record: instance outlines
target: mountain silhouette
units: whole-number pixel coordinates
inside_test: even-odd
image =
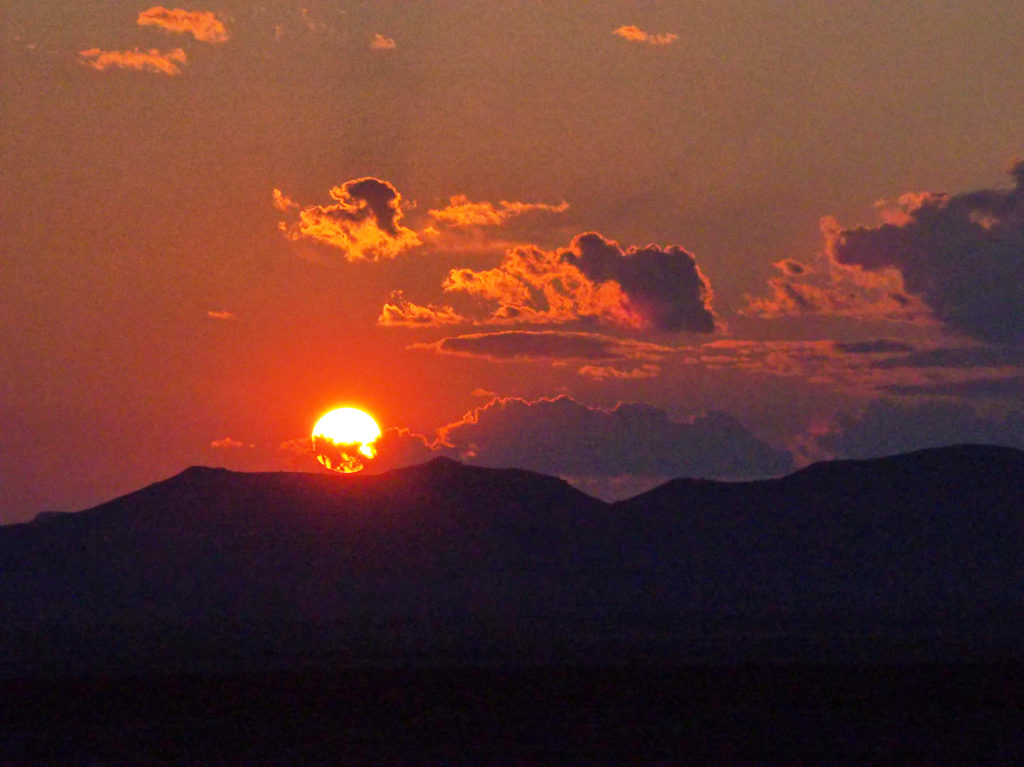
[[[884,652],[1005,653],[1020,645],[1024,568],[1024,453],[1003,447],[957,446],[874,460],[821,463],[775,480],[729,483],[680,478],[627,501],[609,504],[584,495],[562,480],[522,470],[477,468],[443,458],[376,476],[291,473],[240,473],[200,466],[84,512],[54,515],[0,529],[0,674],[36,669],[224,664],[505,661],[671,661],[689,657],[726,659],[752,653],[828,653],[884,644]]]

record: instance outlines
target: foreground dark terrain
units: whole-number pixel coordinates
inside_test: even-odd
[[[1024,705],[1019,666],[928,665],[847,667],[777,665],[681,668],[407,669],[203,676],[120,677],[0,682],[0,761],[4,764],[525,764],[1018,764],[1024,749]]]
[[[1024,747],[1020,665],[1024,657],[1024,453],[1002,448],[964,446],[869,461],[819,464],[782,479],[734,484],[680,479],[617,505],[601,503],[552,478],[517,470],[482,469],[441,460],[383,475],[243,474],[199,467],[90,510],[0,529],[0,764],[12,763],[641,763],[1012,763]]]

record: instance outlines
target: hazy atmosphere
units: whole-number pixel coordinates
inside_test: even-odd
[[[732,479],[776,476],[820,458],[872,456],[966,441],[1024,447],[1024,77],[1019,44],[1024,8],[1020,2],[495,2],[238,2],[170,8],[120,0],[11,0],[1,9],[0,142],[0,523],[24,522],[40,511],[83,509],[199,464],[242,470],[320,470],[309,449],[310,428],[327,409],[351,405],[372,414],[383,431],[372,472],[446,456],[487,466],[522,467],[560,476],[601,498],[623,498],[676,475]]]

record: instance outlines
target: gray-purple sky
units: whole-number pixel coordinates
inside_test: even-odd
[[[566,477],[591,493],[618,498],[677,474],[730,478],[773,475],[822,457],[867,456],[967,440],[1024,446],[1024,163],[1023,4],[1012,2],[507,2],[488,0],[457,2],[241,2],[165,7],[120,0],[15,0],[0,10],[0,523],[22,521],[45,509],[82,509],[199,463],[244,470],[319,470],[308,451],[309,430],[324,410],[348,404],[370,412],[385,431],[374,471],[445,454],[470,462],[531,468]]]

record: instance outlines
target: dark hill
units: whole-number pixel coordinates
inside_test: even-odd
[[[878,641],[887,653],[1001,653],[1020,646],[1024,549],[1024,452],[968,445],[870,461],[818,464],[779,480],[739,483],[676,480],[629,501],[609,505],[584,495],[560,480],[525,471],[476,468],[443,459],[377,476],[280,473],[248,474],[199,467],[87,511],[0,528],[0,674],[51,668],[223,666],[466,660],[677,661],[688,658],[728,659],[781,652],[807,655],[858,652]]]

